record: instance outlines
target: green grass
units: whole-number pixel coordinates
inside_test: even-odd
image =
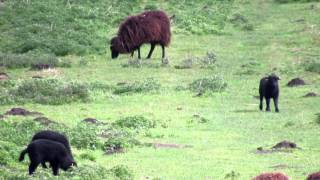
[[[72,66],[68,68],[58,68],[59,73],[56,78],[65,82],[77,81],[96,84],[95,90],[90,92],[90,102],[79,101],[58,105],[46,105],[29,102],[25,104],[0,105],[0,114],[15,106],[24,107],[30,110],[41,112],[47,117],[59,123],[64,123],[67,127],[74,128],[85,118],[92,117],[107,123],[112,123],[124,117],[142,116],[147,119],[156,121],[157,126],[137,135],[137,140],[141,143],[162,143],[188,145],[193,147],[179,148],[157,148],[139,145],[130,147],[123,153],[107,155],[100,149],[81,148],[77,149],[75,143],[71,144],[80,169],[74,174],[62,173],[62,177],[78,177],[87,170],[94,174],[94,166],[110,169],[118,165],[125,165],[133,174],[135,179],[155,178],[166,179],[222,179],[233,174],[239,179],[249,179],[262,172],[279,171],[286,173],[293,179],[305,179],[308,174],[319,170],[320,141],[318,133],[320,126],[317,122],[320,104],[319,97],[309,98],[301,98],[309,91],[320,93],[320,77],[318,71],[306,70],[305,63],[312,59],[315,64],[319,64],[320,41],[319,37],[320,29],[320,3],[295,3],[279,4],[272,0],[262,1],[240,0],[234,2],[230,15],[242,14],[253,27],[253,31],[246,31],[228,21],[220,35],[202,33],[186,34],[174,31],[171,44],[167,51],[171,66],[161,67],[161,48],[156,47],[152,60],[143,59],[141,68],[129,67],[123,68],[122,65],[130,59],[128,55],[122,55],[116,60],[111,60],[109,51],[104,55],[91,54],[83,57],[87,63],[80,65],[81,58],[74,56],[66,56],[72,60]],[[258,99],[254,98],[258,93],[259,79],[272,71],[281,76],[279,105],[280,113],[275,113],[272,104],[270,113],[260,112],[258,108]],[[204,96],[194,97],[195,93],[191,91],[176,91],[177,86],[186,87],[196,80],[214,76],[220,76],[227,85],[223,91],[208,94]],[[113,88],[119,83],[145,82],[150,77],[158,84],[156,93],[146,93],[142,91],[120,95],[114,93]],[[173,67],[180,64],[188,57],[205,57],[207,52],[214,52],[216,56],[214,66],[210,68],[192,67],[188,69],[177,69]],[[255,154],[257,147],[269,148],[283,140],[289,140],[295,142],[301,148],[290,153],[279,152],[270,154]],[[36,72],[25,69],[2,69],[14,80],[30,79]],[[306,86],[290,88],[285,85],[294,77],[301,77],[307,82]],[[27,173],[27,163],[17,163],[10,160],[8,169],[18,168],[20,174]],[[19,117],[8,117],[4,121],[17,122],[26,120]],[[146,55],[150,47],[147,45],[142,48],[142,58]],[[278,169],[272,166],[286,164],[289,167]],[[29,141],[18,143],[21,150]],[[197,116],[207,120],[199,123]],[[40,173],[50,172],[39,168]],[[120,171],[126,174],[126,170]]]

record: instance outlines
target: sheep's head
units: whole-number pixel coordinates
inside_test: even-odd
[[[280,80],[282,79],[278,76],[274,74],[272,74],[268,76],[268,82],[274,86],[278,86],[278,80]]]
[[[112,59],[113,59],[117,58],[119,54],[119,50],[121,47],[121,43],[118,37],[114,37],[111,39],[110,48],[112,54],[111,55]]]

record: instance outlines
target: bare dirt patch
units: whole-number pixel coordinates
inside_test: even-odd
[[[2,72],[0,72],[0,80],[8,80],[9,78],[9,77],[6,73]]]
[[[283,141],[282,141],[278,143],[274,146],[273,145],[272,149],[293,149],[297,148],[297,146],[294,142],[290,142],[290,141],[285,140]]]
[[[25,116],[32,115],[30,116],[35,115],[42,115],[42,113],[29,111],[25,109],[21,108],[12,108],[12,109],[6,112],[5,115],[16,115]]]
[[[39,122],[41,125],[48,126],[52,124],[57,124],[57,122],[53,121],[46,117],[38,117],[34,119],[34,121]]]

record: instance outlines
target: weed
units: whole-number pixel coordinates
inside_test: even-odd
[[[121,94],[138,93],[143,93],[155,91],[159,90],[161,86],[159,82],[152,78],[147,78],[147,79],[141,82],[137,81],[129,84],[125,84],[121,86],[116,87],[116,89],[112,92],[115,94]]]
[[[210,77],[202,78],[195,80],[190,84],[189,83],[189,88],[190,90],[198,93],[213,92],[220,92],[224,90],[227,86],[227,84],[224,79],[220,76],[212,76]]]

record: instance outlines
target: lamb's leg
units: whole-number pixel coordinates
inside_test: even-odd
[[[266,111],[270,111],[270,98],[266,98],[266,107],[267,105],[266,110]]]
[[[39,164],[38,162],[31,162],[29,166],[29,175],[32,175],[37,168]]]
[[[262,112],[263,109],[263,97],[264,96],[260,95],[260,103],[259,107]]]
[[[274,97],[276,98],[273,98],[275,109],[276,112],[279,112],[278,105],[278,97]]]
[[[56,177],[59,173],[59,165],[55,163],[50,163],[50,164],[52,168],[53,173]]]
[[[155,47],[155,44],[153,43],[151,43],[151,48],[148,54],[147,59],[150,59]]]
[[[134,51],[132,51],[131,54],[131,59],[133,57],[134,53]]]
[[[42,162],[41,164],[43,168],[47,168],[47,167],[45,163],[46,162]]]
[[[141,59],[140,51],[140,47],[138,47],[137,51],[138,49],[138,59]]]

